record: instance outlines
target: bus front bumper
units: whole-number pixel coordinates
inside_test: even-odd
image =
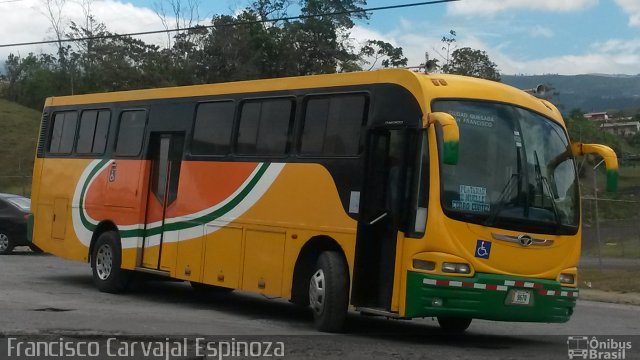
[[[477,273],[472,277],[460,277],[433,275],[409,271],[407,277],[407,295],[405,316],[409,318],[438,316],[457,317],[465,317],[490,320],[558,323],[567,322],[572,314],[578,295],[578,289],[563,287],[556,281],[538,279],[520,278],[484,273]],[[519,296],[519,300],[528,299],[528,301],[519,301],[527,304],[515,304],[514,296]]]

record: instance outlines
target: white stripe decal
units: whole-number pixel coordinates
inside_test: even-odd
[[[496,290],[501,291],[507,291],[508,287],[503,285],[498,285]]]
[[[449,286],[456,287],[462,287],[462,282],[458,281],[450,281],[449,284]]]
[[[430,279],[423,279],[423,284],[428,285],[436,285],[436,280]]]
[[[515,285],[515,281],[507,280],[506,279],[504,285],[509,286],[513,286]]]
[[[535,284],[531,282],[525,282],[524,285],[524,287],[529,288],[533,288]]]
[[[485,290],[486,288],[486,284],[480,283],[474,283],[474,286],[472,286],[476,289],[481,289]]]

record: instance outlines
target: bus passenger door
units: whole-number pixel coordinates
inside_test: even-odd
[[[368,141],[361,215],[359,219],[353,282],[352,302],[354,306],[389,310],[391,306],[394,278],[397,239],[405,206],[407,174],[410,170],[410,163],[407,159],[411,145],[415,141],[407,130],[395,129],[377,129],[371,131]]]
[[[149,146],[151,165],[147,203],[142,259],[142,267],[157,270],[170,271],[175,262],[177,242],[171,241],[171,237],[177,237],[177,231],[167,232],[166,216],[168,208],[172,206],[177,198],[178,183],[183,152],[184,134],[164,134],[152,133]]]

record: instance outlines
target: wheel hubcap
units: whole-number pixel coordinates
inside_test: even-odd
[[[311,277],[309,289],[309,293],[310,305],[314,312],[318,315],[322,314],[324,308],[325,298],[325,278],[323,270],[320,269]]]
[[[100,280],[106,280],[110,275],[112,269],[113,261],[113,253],[111,247],[105,244],[100,247],[97,254],[96,259],[96,271],[98,276]]]
[[[4,251],[8,248],[9,244],[9,240],[7,235],[3,233],[0,233],[0,251]]]

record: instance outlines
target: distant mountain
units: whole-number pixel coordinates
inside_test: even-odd
[[[573,109],[578,108],[585,112],[592,112],[614,110],[625,110],[640,109],[640,75],[622,75],[589,74],[572,76],[560,75],[535,75],[531,76],[507,75],[502,75],[502,82],[523,89],[529,89],[541,84],[549,85],[554,88],[549,99],[560,108],[563,113],[568,113]]]

